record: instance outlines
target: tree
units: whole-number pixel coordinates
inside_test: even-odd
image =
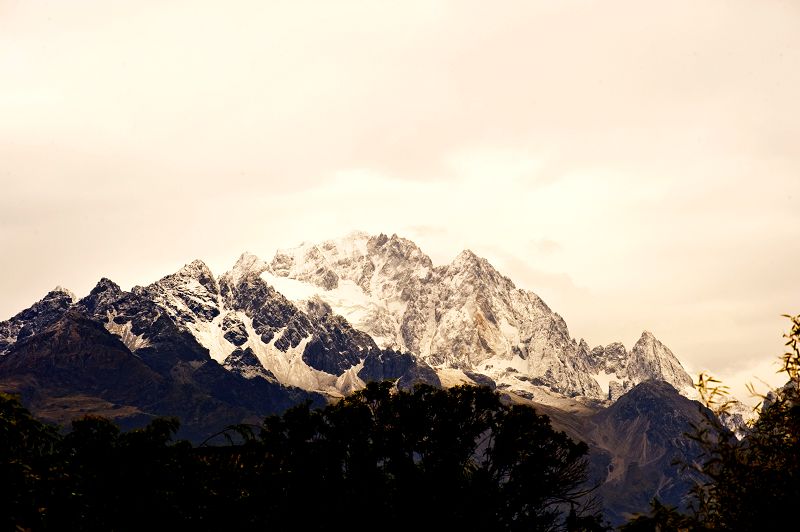
[[[791,331],[785,335],[787,350],[783,357],[783,370],[788,376],[788,384],[764,397],[759,417],[741,441],[722,425],[717,416],[709,417],[705,426],[700,428],[691,436],[701,444],[705,451],[703,459],[698,464],[690,464],[707,480],[695,486],[691,494],[694,504],[691,515],[684,516],[655,502],[653,511],[647,516],[640,516],[626,525],[622,530],[730,530],[734,531],[779,530],[796,521],[796,501],[800,499],[800,316],[785,316],[791,320]],[[719,415],[726,407],[723,387],[714,385],[719,381],[700,375],[700,391],[708,407],[715,407]]]
[[[570,509],[580,509],[570,522],[578,529],[596,525],[600,519],[585,510],[587,491],[585,487],[587,446],[553,430],[546,416],[538,415],[531,407],[503,405],[498,395],[487,388],[460,386],[444,390],[420,384],[412,392],[394,391],[391,383],[374,383],[322,411],[312,411],[305,405],[266,421],[261,437],[272,471],[278,473],[272,484],[284,486],[283,499],[273,510],[269,521],[287,525],[301,516],[303,527],[317,527],[331,520],[346,519],[356,504],[358,515],[369,522],[384,520],[398,528],[409,527],[509,530],[564,530]],[[321,500],[314,498],[315,513],[305,512],[309,492],[325,494]]]
[[[36,420],[20,403],[18,397],[0,392],[0,480],[0,504],[4,510],[0,514],[0,529],[34,528],[42,522],[40,510],[45,496],[39,489],[42,479],[46,477],[54,466],[52,458],[59,440],[57,431]]]
[[[4,499],[0,499],[0,529],[71,530],[141,530],[145,529],[240,530],[282,530],[357,527],[516,530],[602,530],[585,488],[587,446],[553,430],[547,417],[526,406],[503,404],[498,394],[486,388],[460,386],[445,390],[422,385],[409,392],[397,391],[391,382],[369,384],[366,388],[318,411],[305,404],[265,420],[258,433],[243,425],[229,427],[229,445],[192,447],[188,442],[171,441],[178,427],[176,419],[156,419],[144,428],[124,433],[105,417],[89,416],[73,420],[71,432],[64,434],[33,419],[14,397],[0,395],[0,469]]]

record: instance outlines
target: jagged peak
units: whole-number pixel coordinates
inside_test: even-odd
[[[90,295],[94,295],[98,293],[103,292],[110,290],[114,292],[118,292],[122,290],[119,285],[107,278],[103,276],[98,282],[95,286],[90,293]]]
[[[427,267],[433,267],[430,259],[413,241],[402,237],[393,232],[389,237],[385,232],[372,235],[364,231],[353,231],[343,236],[314,243],[310,242],[304,242],[295,247],[277,249],[270,266],[274,274],[281,276],[289,276],[307,273],[321,267],[329,268],[342,261],[355,260],[375,255],[388,253],[412,258],[415,262],[421,260]]]
[[[457,255],[454,262],[459,261],[478,261],[483,259],[478,256],[470,249],[464,249]]]
[[[466,249],[459,253],[449,266],[460,270],[463,269],[479,269],[493,276],[500,276],[499,272],[491,264],[488,260],[475,254],[471,249]],[[504,277],[504,278],[510,282],[510,279]]]
[[[279,249],[277,253],[290,254],[298,250],[304,250],[310,248],[318,248],[334,246],[340,247],[341,245],[360,241],[365,241],[373,237],[365,231],[358,230],[354,230],[336,238],[332,238],[316,242],[304,241],[299,244],[298,245]]]
[[[77,299],[76,295],[71,291],[59,285],[58,285],[45,296],[45,300],[50,298],[66,295],[73,303],[78,300]]]
[[[624,344],[618,341],[616,341],[603,346],[604,345],[599,345],[593,348],[592,352],[598,353],[602,353],[606,357],[610,356],[611,354],[615,354],[621,357],[627,357],[627,350]]]
[[[368,235],[369,243],[377,248],[389,244],[408,246],[418,248],[418,246],[412,240],[401,237],[394,233],[390,236],[382,232],[376,235]]]
[[[199,259],[196,259],[191,262],[184,265],[174,273],[166,276],[146,287],[146,290],[153,290],[171,292],[176,289],[187,286],[187,281],[192,280],[197,282],[207,290],[213,293],[219,292],[216,278],[205,262]],[[132,289],[133,294],[138,290]]]
[[[268,264],[254,254],[249,252],[245,251],[240,256],[232,268],[222,276],[237,284],[243,278],[253,275],[258,276],[269,269]]]
[[[233,269],[241,271],[249,271],[260,268],[265,264],[260,258],[251,252],[245,251],[240,256],[237,261],[234,265]]]
[[[200,259],[195,259],[178,270],[178,274],[191,276],[192,277],[213,277],[213,274],[205,262]]]
[[[664,345],[657,339],[653,333],[647,330],[644,330],[634,346],[634,348],[637,346],[642,346],[652,344],[660,345]]]

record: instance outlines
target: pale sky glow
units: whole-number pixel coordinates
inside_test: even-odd
[[[103,275],[125,287],[149,283],[198,257],[222,274],[245,249],[268,259],[280,248],[342,235],[354,229],[398,234],[414,240],[440,265],[467,247],[488,259],[519,286],[533,290],[566,319],[572,334],[594,345],[619,340],[629,348],[644,329],[651,330],[694,372],[704,368],[727,381],[742,397],[744,380],[777,381],[769,366],[783,350],[784,313],[800,313],[800,2],[751,0],[442,2],[208,1],[0,1],[0,245],[4,275],[0,276],[0,320],[10,317],[61,284],[84,296]]]

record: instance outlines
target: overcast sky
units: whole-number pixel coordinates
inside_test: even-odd
[[[800,313],[800,1],[783,1],[429,1],[70,1],[0,0],[0,320],[10,317],[60,284],[84,296],[102,275],[126,287],[149,283],[198,257],[222,274],[245,249],[269,259],[277,248],[338,236],[355,229],[399,234],[415,241],[440,265],[466,247],[483,256],[522,287],[534,291],[566,319],[572,335],[595,345],[620,340],[629,348],[646,328],[668,345],[692,372],[708,369],[742,393],[745,380],[777,381],[771,365],[783,351],[784,313]]]

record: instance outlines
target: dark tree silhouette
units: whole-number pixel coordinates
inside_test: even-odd
[[[261,437],[267,456],[276,461],[270,468],[280,476],[273,481],[285,488],[285,499],[271,511],[271,522],[289,525],[302,518],[304,526],[322,526],[329,518],[346,519],[354,512],[362,518],[388,521],[398,526],[458,527],[469,529],[483,527],[494,530],[555,530],[565,527],[570,508],[583,508],[588,491],[584,488],[587,446],[551,429],[548,418],[525,406],[504,405],[497,394],[487,388],[456,387],[445,390],[422,385],[409,392],[394,392],[390,383],[372,384],[322,411],[312,411],[303,406],[267,420]],[[311,503],[316,512],[305,511]]]
[[[548,418],[523,405],[506,406],[489,388],[457,387],[445,390],[422,385],[410,392],[398,391],[391,382],[369,384],[366,388],[323,409],[313,411],[307,403],[266,419],[258,431],[243,425],[228,428],[229,445],[192,447],[187,441],[171,441],[179,426],[175,419],[155,419],[145,428],[123,433],[109,420],[91,415],[75,420],[66,436],[37,421],[10,396],[0,396],[0,470],[3,474],[2,524],[4,529],[65,530],[143,530],[174,529],[211,530],[285,530],[376,526],[390,529],[601,530],[598,517],[586,508],[588,492],[585,488],[587,446],[551,429]]]
[[[38,509],[42,500],[43,478],[54,465],[54,454],[59,441],[58,433],[54,428],[45,426],[34,418],[20,403],[16,397],[0,392],[0,509],[0,527],[4,530],[13,530],[17,527],[28,528],[41,522]]]

